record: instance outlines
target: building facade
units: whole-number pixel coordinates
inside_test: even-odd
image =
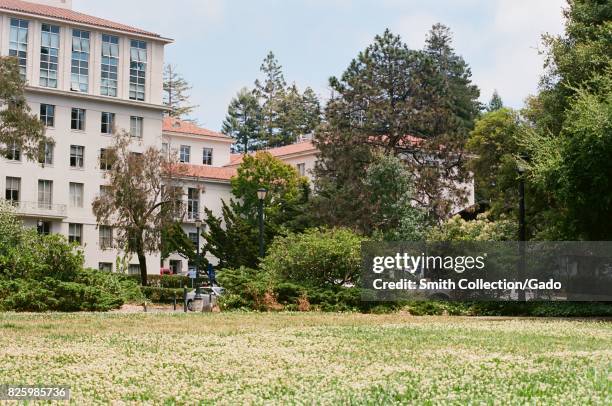
[[[26,224],[46,233],[59,233],[82,245],[88,267],[114,269],[119,252],[112,247],[112,231],[98,225],[91,209],[92,200],[103,190],[105,169],[99,157],[112,142],[112,128],[129,131],[133,134],[135,152],[150,145],[161,145],[164,107],[162,101],[162,74],[165,46],[172,41],[157,34],[72,11],[70,0],[23,1],[17,0],[0,0],[0,55],[18,57],[22,76],[27,81],[26,96],[33,113],[38,113],[55,145],[48,149],[43,163],[29,162],[17,148],[8,156],[0,158],[0,189],[4,191],[2,197],[11,202]],[[151,270],[159,269],[159,256],[150,255],[146,261]],[[129,260],[131,272],[137,272],[138,261],[136,257]]]

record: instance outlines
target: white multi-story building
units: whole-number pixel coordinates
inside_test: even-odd
[[[162,75],[165,46],[173,41],[157,34],[72,11],[70,0],[0,0],[0,55],[18,57],[22,76],[27,81],[26,96],[32,111],[39,114],[46,127],[46,134],[54,139],[55,145],[48,149],[44,163],[29,162],[18,150],[0,159],[0,188],[5,191],[3,197],[12,201],[26,225],[38,227],[41,232],[61,233],[83,246],[87,267],[114,268],[118,251],[106,248],[112,245],[112,230],[97,225],[90,204],[104,185],[104,170],[99,159],[100,155],[112,142],[112,127],[131,131],[135,139],[135,150],[152,145],[161,145],[164,107],[162,101]],[[148,269],[159,270],[159,256],[150,255],[147,260]],[[138,259],[130,260],[133,272],[137,269]]]

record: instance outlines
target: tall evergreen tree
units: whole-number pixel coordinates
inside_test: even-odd
[[[236,140],[236,151],[245,153],[254,150],[261,144],[262,132],[262,111],[257,99],[247,88],[242,88],[231,102],[228,108],[228,113],[223,123],[222,132],[232,137]]]
[[[465,166],[464,145],[479,109],[478,90],[470,81],[470,71],[465,61],[454,53],[448,28],[436,24],[428,37],[425,49],[421,51],[410,50],[399,38],[387,30],[353,60],[341,78],[330,78],[330,84],[336,95],[328,104],[325,112],[326,122],[316,133],[315,141],[322,155],[316,167],[319,213],[334,224],[351,225],[367,233],[371,232],[369,196],[363,183],[367,169],[377,149],[389,154],[401,155],[410,173],[414,174],[415,186],[413,201],[428,210],[431,215],[437,218],[446,216],[455,204],[462,203],[466,192],[460,185],[469,176]]]
[[[321,115],[319,102],[313,90],[308,87],[302,95],[297,87],[294,83],[293,85],[287,88],[279,104],[278,120],[279,124],[280,142],[284,145],[296,142],[299,137],[304,135],[311,134],[321,121]]]
[[[503,108],[504,108],[503,102],[497,90],[494,90],[492,97],[488,104],[487,109],[488,112],[491,112],[499,110]]]
[[[264,75],[263,82],[258,79],[255,82],[254,94],[261,100],[264,134],[267,144],[271,147],[282,145],[282,135],[280,134],[279,113],[281,106],[281,102],[285,95],[286,84],[282,70],[282,66],[278,62],[273,52],[270,51],[261,65],[260,70]]]
[[[176,67],[171,64],[167,64],[164,69],[163,76],[163,85],[164,97],[163,102],[169,109],[168,116],[176,118],[184,118],[190,115],[197,106],[190,104],[191,97],[188,93],[192,88],[186,80],[177,72]]]

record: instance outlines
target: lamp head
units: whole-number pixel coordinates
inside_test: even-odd
[[[261,189],[258,189],[257,194],[259,200],[265,200],[265,199],[267,195],[267,189],[263,188],[259,188]]]

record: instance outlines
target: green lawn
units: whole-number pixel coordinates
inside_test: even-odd
[[[612,397],[612,324],[604,322],[436,317],[413,317],[404,315],[310,314],[153,314],[0,315],[0,383],[70,385],[74,404],[85,404],[130,401],[172,404],[201,403],[380,404],[432,403],[559,404],[611,404]]]

